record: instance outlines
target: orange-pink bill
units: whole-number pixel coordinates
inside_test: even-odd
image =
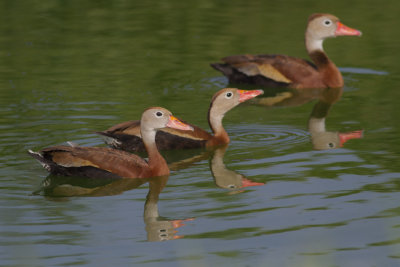
[[[254,182],[246,178],[242,178],[242,186],[240,187],[244,188],[242,187],[256,186],[260,186],[265,185],[264,183],[256,182]]]
[[[337,27],[335,33],[336,36],[361,36],[362,34],[362,32],[356,29],[351,28],[345,25],[340,22],[338,22],[336,23]]]
[[[346,133],[339,133],[340,142],[340,146],[342,147],[344,143],[351,139],[359,139],[363,137],[363,130],[356,130],[358,131],[354,131]]]
[[[169,120],[166,126],[168,127],[177,129],[182,130],[189,130],[193,131],[194,130],[193,127],[185,123],[184,123],[175,117],[171,115],[170,114]]]
[[[260,89],[256,90],[239,90],[240,98],[239,97],[239,102],[243,102],[253,98],[264,93],[264,91]]]

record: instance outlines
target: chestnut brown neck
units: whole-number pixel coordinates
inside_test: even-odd
[[[306,49],[310,57],[316,66],[318,70],[321,75],[321,80],[327,87],[332,88],[337,88],[343,86],[343,80],[342,76],[340,72],[334,63],[329,59],[327,55],[324,51],[323,46],[324,39],[320,37],[317,33],[308,27],[305,34],[305,41]]]
[[[321,78],[323,82],[327,87],[332,88],[336,88],[343,87],[343,79],[341,74],[339,70],[333,62],[331,61],[323,50],[315,50],[310,52],[309,51],[309,55],[312,60],[315,64],[318,70],[321,75]]]
[[[156,131],[154,130],[145,130],[141,129],[141,133],[144,145],[148,154],[148,165],[152,176],[158,176],[165,175],[169,174],[169,169],[167,164],[165,160],[159,152],[156,145],[155,141]]]

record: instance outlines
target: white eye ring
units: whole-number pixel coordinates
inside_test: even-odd
[[[163,115],[164,114],[160,111],[156,111],[158,112],[155,112],[155,116],[158,118],[162,117]]]
[[[332,25],[332,21],[330,19],[326,19],[323,21],[323,25],[327,27],[331,26]]]
[[[233,97],[233,93],[229,91],[229,92],[226,93],[225,96],[226,99],[231,99]]]

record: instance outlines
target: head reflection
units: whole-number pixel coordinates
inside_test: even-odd
[[[84,196],[88,197],[95,196],[106,196],[117,195],[129,190],[137,188],[145,183],[149,183],[149,190],[145,201],[143,217],[148,241],[161,241],[182,238],[184,235],[178,235],[176,229],[185,225],[183,222],[193,220],[192,218],[186,219],[167,219],[159,216],[158,203],[159,195],[167,184],[169,176],[164,176],[148,178],[127,178],[119,179],[78,177],[49,175],[43,182],[39,190],[32,193],[35,194],[40,194],[52,200],[64,200],[69,197],[78,196]]]
[[[228,145],[225,145],[214,150],[214,153],[210,161],[210,168],[216,184],[219,187],[233,190],[251,186],[257,186],[264,185],[264,183],[260,183],[251,181],[241,174],[226,168],[223,159]]]
[[[343,93],[343,88],[326,88],[324,89],[303,89],[299,90],[293,89],[289,89],[284,91],[272,92],[269,96],[265,93],[265,97],[255,99],[252,103],[268,107],[293,107],[302,105],[314,100],[318,102],[314,105],[308,121],[308,129],[311,135],[311,138],[313,149],[319,150],[332,149],[342,147],[344,143],[351,139],[363,138],[363,131],[359,130],[348,132],[326,131],[326,119],[333,104],[340,100]]]
[[[362,138],[363,134],[363,130],[358,130],[349,132],[326,131],[326,119],[331,108],[333,104],[340,100],[342,93],[342,88],[339,89],[326,89],[322,90],[321,95],[318,101],[314,106],[309,118],[308,123],[308,129],[311,135],[311,139],[312,143],[314,149],[319,150],[335,149],[341,147],[343,147],[344,143],[351,139],[355,139]]]
[[[159,195],[167,183],[168,177],[165,179],[161,179],[164,177],[157,177],[149,180],[149,191],[147,195],[146,200],[144,207],[144,214],[143,216],[146,227],[147,237],[147,241],[163,241],[168,240],[179,239],[185,237],[182,235],[177,235],[178,231],[176,229],[185,225],[184,222],[194,220],[193,218],[183,219],[168,219],[160,216],[159,214],[158,205]]]

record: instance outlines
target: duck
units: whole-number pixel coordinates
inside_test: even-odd
[[[193,131],[192,127],[173,116],[171,112],[164,108],[158,107],[152,107],[145,110],[141,117],[141,123],[140,130],[144,145],[149,156],[147,161],[137,155],[120,150],[104,147],[83,147],[74,145],[70,146],[61,145],[45,148],[38,152],[28,150],[29,154],[41,163],[44,168],[54,175],[73,176],[113,178],[146,178],[158,176],[169,175],[170,171],[165,160],[159,152],[155,143],[156,130],[167,127],[187,131]]]
[[[239,104],[264,93],[263,90],[242,90],[235,88],[225,88],[215,93],[212,98],[208,113],[208,119],[209,125],[212,131],[212,134],[201,128],[188,123],[195,130],[191,131],[184,131],[177,129],[167,128],[161,129],[157,132],[156,139],[156,143],[159,150],[184,149],[190,149],[206,147],[212,147],[229,143],[230,139],[222,124],[222,120],[227,112]],[[115,125],[104,131],[97,133],[103,136],[107,144],[114,148],[130,152],[140,152],[145,150],[142,140],[141,131],[139,130],[141,126],[141,121],[135,121],[128,121]]]
[[[285,55],[272,55],[268,54],[258,55],[235,55],[226,57],[222,59],[223,63],[213,63],[211,66],[225,75],[231,84],[251,84],[260,85],[267,88],[294,88],[298,89],[309,88],[336,88],[344,86],[343,78],[338,68],[328,57],[323,48],[323,43],[325,39],[339,36],[362,36],[361,31],[349,27],[345,25],[335,16],[331,14],[321,13],[315,13],[308,18],[308,22],[305,33],[305,44],[307,52],[312,62],[302,59]]]

